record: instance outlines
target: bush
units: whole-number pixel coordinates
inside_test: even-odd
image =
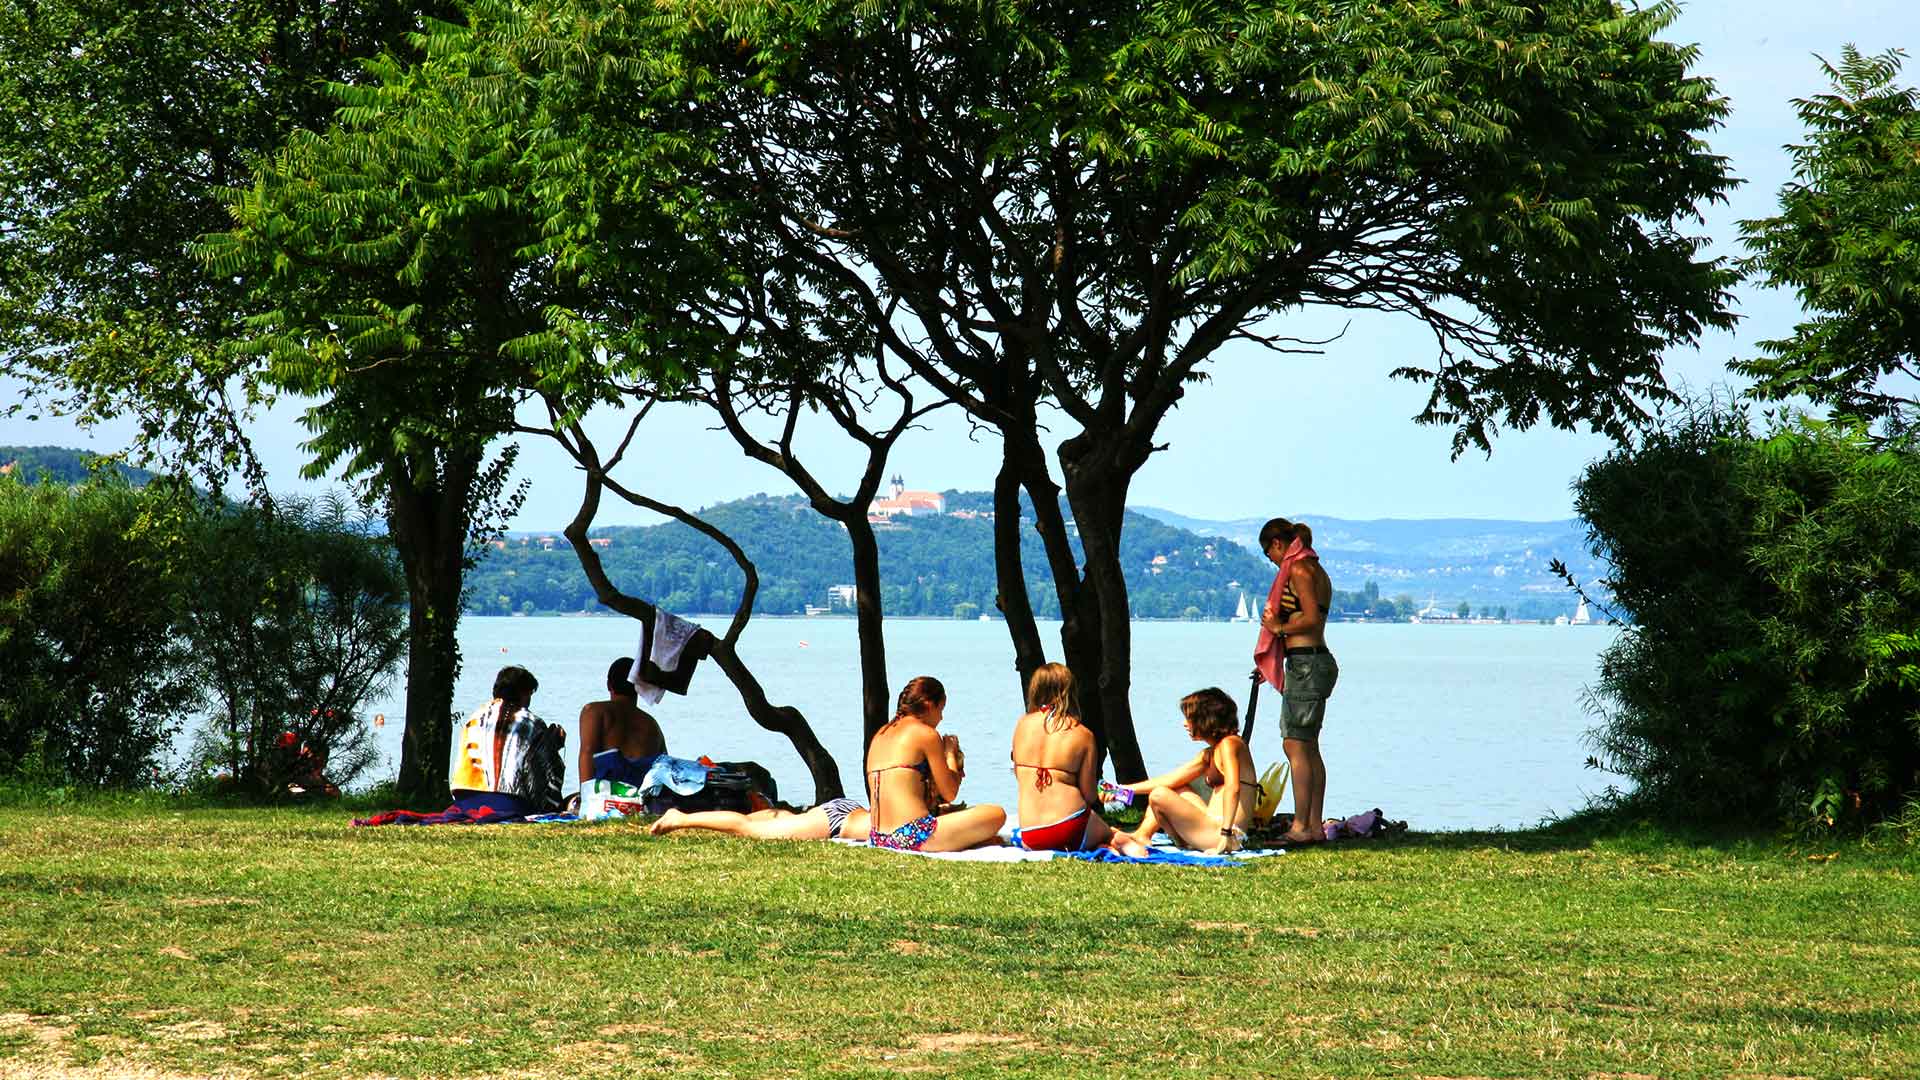
[[[118,477],[104,476],[80,485],[26,484],[0,477],[0,695],[0,772],[92,786],[146,787],[162,781],[160,764],[185,726],[205,715],[190,761],[197,775],[209,761],[226,771],[230,785],[252,794],[285,792],[289,778],[323,763],[330,777],[346,783],[375,759],[370,732],[356,714],[361,701],[382,688],[405,644],[404,584],[387,542],[350,525],[342,505],[293,503],[270,513],[227,505],[169,481],[134,489]]]
[[[185,669],[186,645],[176,632],[186,594],[184,575],[192,568],[178,542],[183,520],[193,513],[191,493],[170,485],[136,489],[109,475],[72,488],[51,483],[28,485],[0,477],[0,669],[6,676],[0,693],[0,769],[15,771],[30,759],[52,765],[79,783],[128,787],[152,784],[158,759],[201,700]]]
[[[224,771],[229,784],[252,796],[279,796],[321,770],[334,784],[348,785],[378,760],[370,728],[358,714],[359,704],[385,688],[406,643],[406,587],[389,545],[356,526],[337,498],[316,503],[283,501],[271,516],[251,510],[209,513],[200,523],[196,538],[200,550],[220,553],[220,573],[201,578],[181,628],[191,645],[188,666],[211,700],[210,718],[196,736],[189,762],[190,772]]]
[[[1591,466],[1577,486],[1577,509],[1588,524],[1590,545],[1611,567],[1607,585],[1631,627],[1603,657],[1595,698],[1604,722],[1591,736],[1604,766],[1635,779],[1643,804],[1716,819],[1863,824],[1898,814],[1920,790],[1920,461],[1912,446],[1877,449],[1857,429],[1803,422],[1755,439],[1741,410],[1708,405]]]

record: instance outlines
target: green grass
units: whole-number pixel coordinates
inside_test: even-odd
[[[1920,1076],[1920,864],[1911,851],[1848,846],[1809,853],[1772,841],[1578,833],[1446,834],[1287,855],[1230,871],[1115,866],[952,864],[819,844],[757,844],[699,836],[652,839],[632,825],[354,830],[339,810],[174,809],[150,799],[122,809],[106,803],[0,807],[0,1076],[516,1077],[973,1075]]]

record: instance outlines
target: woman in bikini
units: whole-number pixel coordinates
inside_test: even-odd
[[[876,732],[867,751],[866,776],[871,805],[869,839],[874,846],[913,851],[956,851],[995,840],[1007,816],[1001,807],[989,804],[954,811],[935,817],[935,803],[951,803],[957,796],[964,773],[964,756],[955,737],[938,735],[937,728],[942,719],[947,695],[937,678],[922,676],[909,680],[900,693],[894,718]]]
[[[1018,811],[1022,827],[1016,834],[1021,846],[1030,850],[1080,851],[1101,847],[1111,839],[1112,830],[1097,812],[1098,760],[1094,736],[1080,721],[1073,675],[1063,664],[1047,663],[1036,670],[1028,683],[1027,713],[1017,722],[1012,741],[1013,768],[1019,793]]]
[[[825,840],[864,837],[870,830],[868,810],[855,800],[839,797],[800,813],[777,809],[763,810],[748,814],[729,811],[707,811],[688,813],[671,808],[649,827],[652,835],[665,835],[685,829],[709,830],[749,839],[772,840]]]
[[[1127,855],[1144,856],[1154,835],[1163,829],[1180,844],[1216,855],[1237,849],[1253,819],[1260,790],[1250,749],[1238,733],[1237,707],[1222,689],[1210,687],[1187,695],[1179,702],[1189,736],[1207,746],[1197,757],[1172,771],[1129,786],[1136,793],[1148,794],[1148,808],[1139,827],[1131,833],[1115,832],[1112,847]],[[1192,788],[1195,781],[1203,781],[1210,790],[1206,798]]]

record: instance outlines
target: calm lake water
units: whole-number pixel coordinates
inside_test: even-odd
[[[1593,724],[1580,702],[1615,628],[1566,626],[1333,624],[1327,634],[1342,668],[1321,741],[1329,775],[1326,803],[1328,813],[1349,814],[1377,806],[1421,829],[1528,826],[1574,810],[1617,778],[1585,768],[1584,731]],[[950,693],[943,730],[958,735],[971,760],[963,800],[1013,806],[1013,779],[1003,760],[1022,702],[1004,623],[900,619],[887,623],[889,685],[920,673],[938,676]],[[637,648],[637,623],[606,617],[466,617],[459,628],[465,667],[455,701],[463,712],[487,700],[498,667],[519,663],[541,680],[533,711],[571,730],[566,756],[572,788],[579,708],[603,694],[606,665]],[[757,618],[741,640],[741,652],[775,703],[799,707],[837,761],[850,793],[860,788],[860,714],[856,627],[852,619]],[[1186,691],[1220,685],[1245,707],[1255,628],[1245,623],[1136,623],[1132,703],[1149,770],[1170,768],[1197,750],[1183,730],[1176,702]],[[669,695],[654,711],[678,756],[758,761],[774,772],[787,799],[804,803],[813,789],[788,741],[753,724],[719,667],[703,663],[685,697]],[[1253,749],[1260,766],[1280,758],[1277,693],[1263,690]],[[390,717],[380,733],[390,776],[398,761],[403,697],[398,687],[364,711]],[[1042,627],[1048,643],[1057,643],[1057,625]],[[727,621],[715,616],[704,623],[718,633]]]

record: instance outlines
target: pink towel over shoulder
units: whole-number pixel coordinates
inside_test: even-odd
[[[1279,611],[1281,598],[1294,565],[1304,559],[1317,557],[1314,550],[1295,538],[1283,555],[1280,567],[1270,587],[1254,652],[1255,666],[1265,680],[1277,689],[1284,690],[1285,676],[1284,653],[1284,639],[1268,630],[1263,619],[1265,610]]]

